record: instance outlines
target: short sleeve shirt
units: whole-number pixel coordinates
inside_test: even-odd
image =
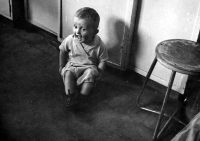
[[[109,57],[108,56],[107,50],[104,43],[103,42],[98,35],[95,35],[94,41],[89,45],[84,45],[77,47],[76,43],[75,42],[75,37],[72,35],[70,35],[66,38],[65,38],[59,47],[60,50],[66,51],[69,55],[69,59],[68,61],[79,64],[84,65],[96,65],[101,62],[107,61]],[[83,57],[83,56],[87,56],[88,57]]]

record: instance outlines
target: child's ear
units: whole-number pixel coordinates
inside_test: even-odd
[[[99,28],[98,30],[97,28],[95,33],[96,35],[99,31]]]

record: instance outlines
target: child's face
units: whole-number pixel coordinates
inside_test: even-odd
[[[94,27],[93,21],[92,23],[90,19],[83,19],[76,17],[74,17],[74,23],[73,30],[74,34],[78,39],[80,43],[84,43],[86,44],[90,43],[93,39],[95,34],[96,34],[96,29]]]

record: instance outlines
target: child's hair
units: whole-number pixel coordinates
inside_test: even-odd
[[[94,28],[98,28],[100,20],[100,16],[99,15],[96,11],[96,10],[93,9],[88,7],[84,7],[82,8],[76,11],[78,12],[75,13],[75,17],[82,18],[83,19],[87,19],[87,18],[93,21],[94,23]]]

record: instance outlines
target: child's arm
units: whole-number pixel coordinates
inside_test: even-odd
[[[98,82],[101,78],[105,69],[106,65],[106,61],[102,62],[100,62],[98,66],[99,75],[96,77],[96,79]]]
[[[66,64],[68,59],[68,55],[67,52],[66,52],[62,50],[60,50],[59,59],[59,73],[61,74],[62,69],[64,68]]]

